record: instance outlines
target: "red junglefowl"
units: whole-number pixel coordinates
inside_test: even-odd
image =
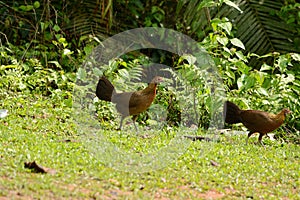
[[[287,114],[291,113],[291,111],[290,110],[285,108],[281,110],[282,111],[277,114],[273,114],[262,111],[254,110],[243,110],[233,103],[228,101],[226,101],[224,109],[225,118],[225,122],[229,124],[241,123],[250,131],[246,140],[246,145],[248,142],[248,140],[250,136],[254,133],[259,133],[258,143],[259,142],[262,146],[262,137],[268,133],[280,127],[284,122],[285,118]]]
[[[158,83],[162,82],[163,78],[156,75],[151,82],[145,89],[133,92],[129,92],[117,93],[113,85],[107,78],[103,77],[98,81],[96,92],[97,97],[102,100],[115,103],[117,111],[121,114],[121,118],[120,125],[118,129],[121,130],[124,118],[128,116],[132,116],[132,119],[137,132],[137,127],[135,123],[137,116],[141,113],[148,109],[152,103],[156,95],[156,88]]]

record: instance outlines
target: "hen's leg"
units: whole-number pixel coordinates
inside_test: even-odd
[[[262,144],[260,145],[264,146],[262,142],[262,137],[265,135],[260,133],[259,132],[259,136],[258,140],[259,144]]]
[[[250,131],[248,134],[246,141],[246,146],[248,144],[248,140],[250,136],[254,133],[256,132]]]
[[[137,116],[138,115],[133,115],[132,118],[135,129],[138,134],[138,129],[135,122],[136,122]]]
[[[116,130],[121,130],[124,118],[126,117],[122,116],[121,117],[120,124],[118,129]]]

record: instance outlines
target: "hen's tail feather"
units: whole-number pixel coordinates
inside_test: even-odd
[[[227,101],[226,100],[224,107],[225,122],[231,124],[238,123],[242,122],[240,116],[241,109],[235,104],[231,102]]]
[[[96,92],[96,96],[101,100],[107,101],[111,102],[111,99],[114,91],[114,87],[110,81],[106,78],[103,75],[99,81],[97,85]]]

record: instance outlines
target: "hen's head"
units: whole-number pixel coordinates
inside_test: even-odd
[[[157,84],[163,81],[163,78],[159,76],[155,76],[152,80],[151,83],[153,83]]]
[[[288,109],[288,108],[284,108],[282,111],[285,116],[292,113],[293,112]]]

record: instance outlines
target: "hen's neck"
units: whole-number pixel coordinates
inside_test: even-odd
[[[279,123],[283,123],[285,119],[285,114],[283,110],[282,111],[275,115],[274,115],[273,119]]]
[[[150,83],[143,91],[143,93],[151,93],[155,95],[156,94],[156,90],[157,84],[155,83]]]

